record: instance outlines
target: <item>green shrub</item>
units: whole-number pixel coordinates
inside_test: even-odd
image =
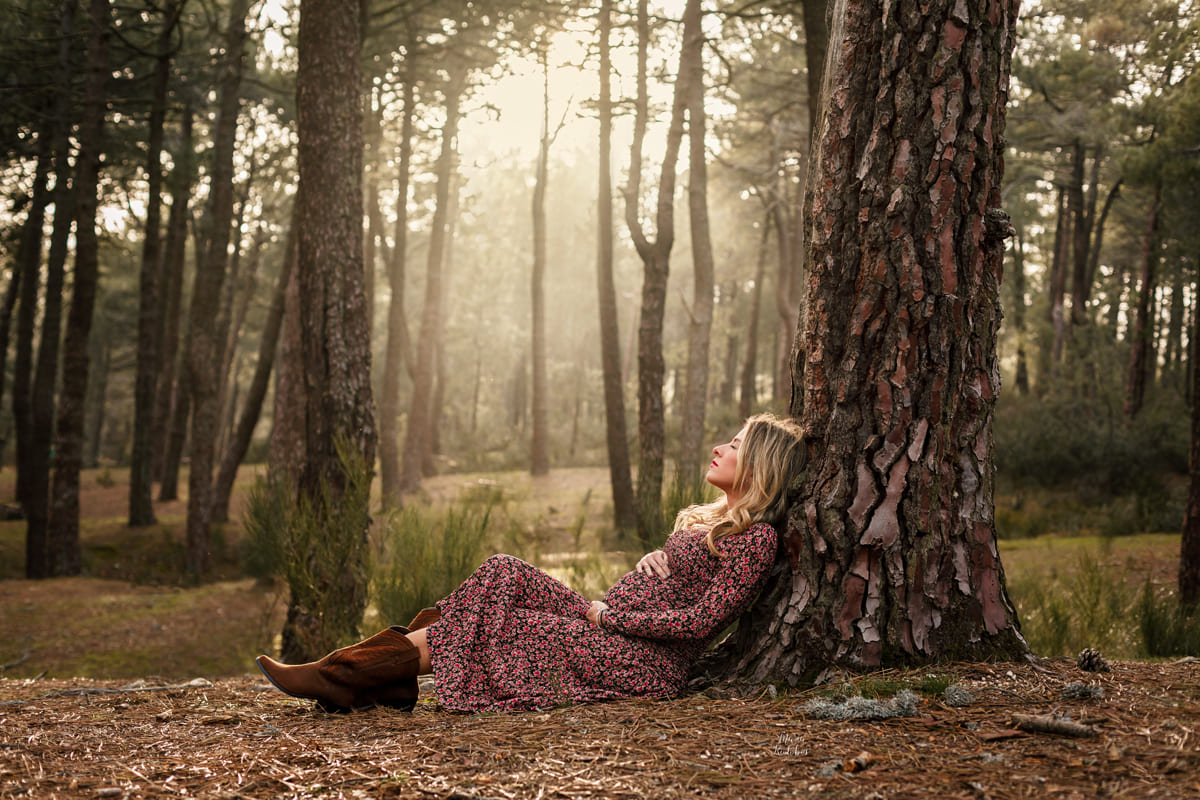
[[[374,594],[379,611],[385,621],[403,624],[420,610],[450,593],[479,566],[485,555],[485,542],[498,498],[496,494],[485,494],[481,502],[475,498],[459,501],[440,511],[408,506],[393,514],[385,527],[379,564],[375,574]]]

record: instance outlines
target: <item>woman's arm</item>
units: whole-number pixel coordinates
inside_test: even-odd
[[[721,567],[707,590],[695,604],[686,608],[657,611],[625,611],[615,608],[606,609],[602,627],[630,635],[662,639],[706,639],[719,632],[727,623],[747,609],[764,585],[774,562],[777,550],[777,534],[771,526],[761,523],[751,527],[744,534],[725,538],[719,542],[719,548],[727,554],[721,561]]]

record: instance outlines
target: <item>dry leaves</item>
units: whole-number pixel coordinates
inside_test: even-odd
[[[841,722],[805,719],[803,705],[815,691],[781,699],[720,700],[698,694],[672,701],[627,701],[533,713],[468,716],[442,712],[428,692],[414,714],[385,710],[331,716],[268,688],[254,678],[162,686],[116,682],[0,680],[0,798],[282,798],[540,798],[705,797],[985,798],[1200,797],[1200,671],[1194,663],[1113,662],[1113,672],[1090,677],[1065,659],[1036,668],[1023,665],[956,665],[946,668],[977,700],[958,708],[925,697],[915,718]],[[1023,715],[1070,721],[1096,731],[1087,739],[1021,730],[1012,725]],[[1083,680],[1098,681],[1105,688],[1101,697],[1063,698],[1062,686]]]

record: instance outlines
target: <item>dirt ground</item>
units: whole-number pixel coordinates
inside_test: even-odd
[[[1200,798],[1200,662],[1190,659],[1171,663],[1113,662],[1108,673],[1088,673],[1067,660],[1028,664],[951,665],[938,672],[973,697],[953,706],[942,693],[922,697],[913,716],[876,721],[815,720],[806,705],[821,689],[785,698],[718,699],[701,693],[668,701],[626,701],[529,713],[462,715],[442,711],[428,685],[414,713],[382,709],[343,715],[328,715],[251,677],[171,683],[39,679],[0,679],[0,798],[515,798],[722,797],[923,798]],[[1079,723],[1079,736],[1025,729],[1022,714]],[[892,673],[870,678],[915,686],[926,673]]]

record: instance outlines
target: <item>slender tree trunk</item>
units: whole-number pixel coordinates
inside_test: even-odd
[[[192,412],[187,525],[186,568],[191,575],[202,575],[208,572],[212,558],[209,551],[212,475],[219,410],[219,367],[222,338],[216,323],[224,285],[233,215],[233,162],[238,116],[238,94],[241,83],[246,35],[245,20],[250,0],[233,0],[225,39],[225,57],[218,92],[218,109],[214,139],[212,175],[206,213],[207,241],[202,261],[198,261],[192,294],[187,362],[190,375]]]
[[[441,437],[445,405],[445,397],[447,381],[446,352],[444,328],[446,316],[446,292],[442,291],[434,339],[436,343],[434,361],[434,377],[430,403],[428,434],[425,438],[425,449],[422,455],[422,476],[431,477],[437,474],[436,456],[443,454]],[[454,150],[448,206],[441,282],[444,287],[450,286],[454,264],[454,247],[459,205],[458,152]]]
[[[446,118],[442,133],[442,144],[437,171],[436,203],[430,235],[424,303],[417,347],[414,383],[402,454],[400,487],[403,492],[420,487],[423,455],[429,448],[433,384],[435,379],[436,337],[441,325],[440,312],[442,293],[442,274],[451,181],[453,177],[454,149],[461,98],[466,78],[466,69],[458,65],[452,69],[445,92]]]
[[[99,271],[97,224],[98,190],[103,126],[107,105],[106,84],[110,74],[109,49],[111,14],[110,0],[91,0],[87,75],[83,109],[78,134],[79,147],[75,180],[77,219],[75,265],[72,297],[64,342],[63,377],[58,414],[54,477],[49,524],[49,573],[53,575],[77,575],[83,570],[79,530],[79,481],[84,442],[85,416],[89,366],[89,342]]]
[[[0,405],[5,394],[4,385],[7,374],[7,360],[12,319],[20,289],[22,276],[21,265],[17,263],[12,266],[9,279],[5,289],[3,300],[0,304]],[[7,438],[7,431],[0,438],[0,464],[4,463],[4,448]]]
[[[1191,432],[1189,474],[1189,486],[1183,527],[1178,575],[1178,586],[1181,606],[1185,611],[1193,612],[1200,603],[1200,368],[1200,314],[1194,306],[1192,318],[1191,343]],[[1200,289],[1200,278],[1194,283],[1194,288]]]
[[[248,451],[269,385],[286,305],[287,290],[297,257],[295,215],[289,227],[283,262],[263,329],[255,371],[235,431],[223,457],[213,489],[213,507],[211,516],[214,523],[227,521],[230,498],[238,469]]]
[[[1127,418],[1132,419],[1138,415],[1145,401],[1146,386],[1154,364],[1151,354],[1153,327],[1150,313],[1156,288],[1157,268],[1157,246],[1161,193],[1161,185],[1155,184],[1152,200],[1147,214],[1145,235],[1141,255],[1141,273],[1138,299],[1130,342],[1131,346],[1125,393],[1124,411]]]
[[[696,475],[704,462],[702,456],[705,440],[704,428],[709,388],[709,355],[714,303],[714,263],[707,203],[707,155],[705,137],[707,127],[704,103],[703,37],[701,0],[688,0],[683,15],[684,26],[679,79],[685,81],[688,120],[689,156],[688,202],[693,269],[693,298],[689,316],[687,369],[683,390],[684,411],[677,469],[680,475]]]
[[[299,189],[297,278],[299,285],[305,427],[305,458],[299,476],[299,490],[322,525],[347,542],[349,559],[345,564],[311,563],[321,596],[319,610],[298,602],[295,585],[283,635],[283,655],[289,659],[317,656],[339,643],[337,639],[357,630],[367,601],[366,547],[369,519],[366,497],[361,498],[362,507],[346,507],[361,500],[347,493],[356,477],[349,474],[338,449],[348,448],[369,472],[375,465],[376,434],[370,376],[370,348],[363,261],[362,128],[360,56],[362,31],[359,15],[346,13],[344,4],[333,0],[301,0],[298,46],[299,62],[297,81]]]
[[[45,212],[50,200],[48,181],[53,155],[48,124],[39,135],[38,156],[28,217],[23,227],[17,255],[17,267],[21,273],[12,386],[12,409],[16,438],[17,475],[15,488],[17,502],[24,508],[28,502],[28,482],[31,474],[27,466],[33,448],[32,397],[33,345],[37,320],[38,298],[41,287],[41,266]],[[34,568],[40,573],[44,559],[41,542],[37,542]],[[27,573],[29,568],[27,547]]]
[[[757,362],[759,321],[761,314],[763,283],[765,279],[768,245],[771,227],[769,216],[763,222],[757,258],[753,290],[751,296],[751,306],[750,315],[747,321],[747,342],[741,377],[739,396],[738,414],[740,418],[745,419],[750,415],[757,402]]]
[[[1072,236],[1071,249],[1071,306],[1070,323],[1077,327],[1087,324],[1086,306],[1090,296],[1090,286],[1087,281],[1092,222],[1095,212],[1098,174],[1094,174],[1085,200],[1084,179],[1086,170],[1087,152],[1081,140],[1076,140],[1073,146],[1072,175],[1068,190],[1068,209],[1072,219],[1071,232]],[[1098,173],[1101,156],[1098,151],[1094,162]]]
[[[168,220],[163,260],[162,293],[165,300],[160,322],[161,347],[158,356],[159,371],[155,396],[156,403],[151,435],[153,446],[152,467],[154,479],[162,481],[160,500],[175,499],[174,480],[168,497],[166,480],[168,441],[175,404],[179,402],[180,388],[176,384],[176,376],[180,373],[178,347],[180,332],[189,203],[193,179],[192,135],[193,116],[190,98],[185,100],[180,123],[180,142],[172,156],[176,167],[172,172],[172,201]],[[177,473],[178,455],[170,472]]]
[[[531,331],[532,397],[531,474],[535,476],[546,475],[549,471],[548,417],[549,411],[546,355],[545,286],[546,256],[546,214],[545,203],[548,175],[549,150],[552,139],[550,128],[549,105],[550,101],[547,44],[538,51],[543,73],[542,135],[538,153],[532,202],[533,261],[531,279]]]
[[[153,419],[159,367],[159,345],[162,329],[160,290],[162,267],[160,227],[162,196],[162,154],[172,51],[171,37],[182,6],[178,0],[170,0],[166,6],[158,44],[152,101],[148,125],[147,184],[147,207],[139,282],[139,305],[136,373],[135,377],[133,439],[130,464],[129,523],[131,527],[153,525],[156,521],[152,501]]]
[[[1026,396],[1029,392],[1029,384],[1026,345],[1027,333],[1025,329],[1026,303],[1025,297],[1026,285],[1024,239],[1023,228],[1017,224],[1015,228],[1015,240],[1012,252],[1014,260],[1013,277],[1014,286],[1013,323],[1014,335],[1016,339],[1016,356],[1015,387],[1018,394]]]
[[[1054,250],[1051,268],[1049,318],[1053,334],[1051,353],[1051,366],[1061,363],[1064,344],[1066,337],[1065,292],[1071,237],[1072,219],[1069,213],[1069,204],[1066,189],[1060,189],[1059,195]],[[1040,379],[1038,385],[1045,385]]]
[[[269,449],[269,471],[271,479],[292,487],[297,487],[299,467],[307,460],[304,427],[305,402],[301,362],[302,356],[299,282],[293,274],[285,289],[284,311],[275,369],[275,386]],[[298,226],[299,197],[297,195],[293,212],[294,226]],[[298,260],[298,250],[291,256]],[[298,249],[298,231],[295,235]]]
[[[600,60],[598,204],[598,226],[597,279],[600,328],[600,341],[606,416],[606,441],[615,526],[620,531],[636,530],[637,520],[626,428],[623,373],[621,359],[617,301],[613,276],[613,238],[614,234],[611,153],[613,105],[611,95],[611,52],[612,0],[601,0],[600,17]]]
[[[61,7],[59,51],[58,92],[56,101],[53,143],[55,164],[54,215],[47,264],[40,339],[31,389],[29,422],[32,427],[26,458],[18,463],[18,471],[25,471],[26,575],[31,578],[51,577],[55,574],[48,531],[51,455],[54,436],[55,388],[59,365],[64,274],[74,213],[75,198],[72,193],[69,132],[73,121],[71,112],[73,75],[70,56],[74,17],[77,6],[76,0],[64,0]]]
[[[995,540],[991,422],[999,381],[996,339],[1000,318],[998,294],[1007,222],[999,206],[1004,149],[1004,111],[1015,26],[1016,0],[885,4],[879,0],[839,0],[834,9],[827,88],[814,183],[803,416],[809,460],[783,535],[788,557],[751,612],[712,660],[719,674],[792,685],[808,684],[828,669],[872,669],[950,659],[1009,659],[1028,653],[1006,593]],[[904,35],[914,19],[927,27],[921,40]]]
[[[382,502],[385,507],[399,507],[401,486],[398,420],[400,411],[401,378],[404,370],[413,368],[405,306],[408,211],[408,199],[413,137],[415,133],[415,91],[417,55],[417,43],[414,27],[409,25],[403,84],[403,111],[397,168],[397,197],[393,247],[388,267],[390,293],[387,321],[387,337],[380,404],[380,438],[379,442]]]
[[[640,213],[642,151],[649,114],[647,71],[650,26],[647,0],[638,0],[638,45],[637,102],[628,186],[625,197],[626,221],[643,266],[643,281],[637,340],[639,433],[640,446],[637,495],[639,541],[646,547],[663,532],[655,530],[661,513],[665,442],[665,416],[663,397],[665,369],[662,340],[670,252],[674,241],[674,200],[676,163],[683,133],[683,120],[687,98],[686,75],[677,76],[671,117],[658,188],[655,241],[651,242],[644,231]]]

